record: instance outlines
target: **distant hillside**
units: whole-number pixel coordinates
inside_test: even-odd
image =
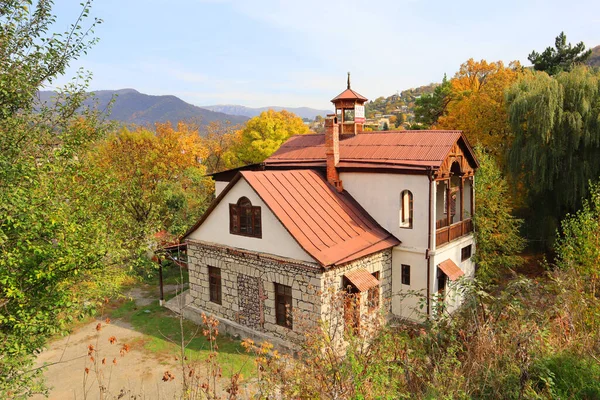
[[[325,117],[328,114],[333,113],[333,110],[321,110],[304,107],[297,107],[299,108],[289,107],[273,106],[257,108],[252,108],[239,105],[213,105],[211,106],[203,106],[203,108],[213,111],[236,115],[240,115],[248,117],[253,117],[258,115],[264,111],[271,109],[277,111],[285,110],[293,113],[302,118],[306,118],[312,120],[318,115]]]
[[[230,115],[220,112],[216,112],[195,106],[187,103],[175,96],[169,95],[156,96],[144,94],[132,89],[124,89],[120,90],[103,90],[94,92],[94,98],[86,101],[86,106],[95,106],[101,110],[105,109],[113,96],[115,99],[109,119],[130,124],[146,125],[161,122],[193,121],[205,125],[213,121],[229,121],[234,124],[245,122],[249,118],[238,115]],[[55,93],[51,91],[40,91],[39,95],[41,102],[50,102]]]
[[[590,57],[587,61],[586,63],[591,66],[600,67],[600,45],[593,48],[592,49],[592,53]]]
[[[366,102],[366,110],[367,118],[372,118],[379,114],[385,115],[388,114],[404,114],[408,116],[414,114],[415,100],[425,94],[431,94],[439,84],[437,83],[432,83],[428,85],[405,90],[399,93],[386,97],[382,96],[372,101]]]

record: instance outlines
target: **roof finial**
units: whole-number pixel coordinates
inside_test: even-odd
[[[347,83],[347,89],[350,89],[351,88],[350,79],[350,72],[346,73],[348,74]]]

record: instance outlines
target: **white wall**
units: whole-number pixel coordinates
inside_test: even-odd
[[[229,183],[230,182],[216,181],[215,182],[215,197],[219,196],[219,195],[225,188]]]
[[[424,252],[428,245],[428,228],[429,180],[427,176],[423,175],[389,174],[354,172],[344,172],[339,175],[344,187],[379,224],[395,236],[402,242],[401,247],[418,249]],[[401,202],[400,195],[403,190],[410,190],[413,195],[413,225],[412,229],[400,228],[400,208]]]
[[[242,177],[225,196],[199,228],[189,235],[190,239],[216,243],[228,246],[276,255],[309,262],[316,262],[309,254],[304,251],[246,181]],[[261,207],[262,229],[262,238],[256,238],[230,234],[229,229],[229,203],[235,204],[242,195],[246,197],[251,201],[252,205]]]
[[[427,295],[426,291],[427,277],[427,261],[425,258],[425,253],[403,250],[398,246],[393,249],[392,258],[392,313],[396,316],[409,319],[415,321],[422,320],[424,315],[426,315],[426,307],[419,311],[419,305]],[[410,265],[410,285],[403,285],[401,278],[401,264]]]
[[[465,277],[469,278],[473,278],[475,273],[475,263],[472,261],[476,251],[475,242],[473,235],[468,235],[444,245],[436,251],[432,258],[431,266],[432,270],[431,277],[431,294],[436,293],[438,289],[437,284],[437,266],[445,260],[450,259],[465,273]],[[449,311],[455,310],[460,304],[461,300],[461,296],[457,294],[453,288],[453,281],[447,280],[447,288],[446,303]],[[472,245],[471,252],[471,258],[461,262],[461,249],[469,245]]]

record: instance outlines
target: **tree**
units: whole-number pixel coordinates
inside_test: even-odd
[[[156,123],[156,133],[140,127],[132,131],[125,128],[109,137],[94,149],[99,167],[110,175],[120,192],[119,204],[130,222],[131,229],[141,243],[147,243],[150,237],[157,232],[165,230],[175,234],[181,234],[188,226],[190,220],[197,219],[206,208],[211,191],[209,183],[210,179],[204,177],[206,169],[200,162],[208,157],[208,153],[197,131],[180,122],[175,130],[170,123]]]
[[[557,265],[563,269],[568,269],[572,268],[587,281],[594,292],[600,276],[600,184],[596,183],[591,185],[590,190],[591,195],[589,199],[584,200],[582,208],[578,210],[576,214],[567,216],[561,223],[560,235],[558,236],[556,245],[557,259]]]
[[[525,242],[519,232],[522,221],[511,215],[511,209],[508,185],[493,157],[478,146],[475,150],[480,164],[476,177],[475,188],[475,197],[476,211],[474,216],[475,234],[477,249],[475,260],[477,267],[477,278],[484,282],[492,282],[507,270],[512,270],[522,264],[523,260],[518,254],[524,249]]]
[[[388,122],[384,122],[382,129],[382,131],[389,131],[389,127]]]
[[[511,87],[507,94],[508,113],[511,128],[514,133],[514,140],[508,154],[508,168],[516,181],[521,181],[527,190],[528,203],[531,211],[530,219],[538,229],[535,234],[542,239],[552,238],[558,222],[566,213],[575,211],[580,207],[581,201],[588,193],[588,181],[597,179],[600,174],[600,125],[598,118],[600,111],[600,72],[580,65],[569,72],[563,72],[551,77],[545,73],[537,72],[528,73],[525,77]]]
[[[540,71],[545,71],[550,75],[554,75],[562,71],[570,71],[578,64],[584,63],[591,55],[592,49],[585,50],[584,42],[580,42],[573,47],[571,43],[567,44],[565,32],[561,32],[555,39],[555,48],[549,47],[540,54],[534,50],[527,58],[533,65],[535,70]]]
[[[34,105],[37,91],[45,84],[64,72],[70,61],[80,56],[96,41],[88,36],[95,23],[91,22],[89,30],[81,30],[89,11],[90,1],[83,4],[80,17],[63,36],[47,33],[54,22],[51,1],[28,2],[9,0],[0,4],[0,88],[0,215],[0,398],[24,398],[41,389],[41,370],[30,370],[36,353],[51,335],[65,330],[65,325],[82,312],[96,307],[96,300],[111,292],[119,282],[120,247],[125,234],[116,228],[120,224],[119,214],[114,208],[115,193],[103,173],[86,162],[85,155],[94,141],[104,136],[109,128],[96,113],[81,108],[85,94],[85,86],[72,84],[59,91],[54,105]],[[86,77],[80,76],[80,80],[86,83]]]
[[[212,173],[240,166],[239,160],[235,159],[231,151],[238,143],[240,136],[235,133],[241,128],[238,126],[231,126],[228,122],[224,123],[220,121],[212,121],[206,128],[205,134],[201,141],[203,146],[206,148],[207,154],[202,163],[206,168],[206,173]]]
[[[415,121],[428,128],[436,124],[439,118],[445,114],[448,104],[450,102],[452,91],[450,82],[447,78],[445,73],[441,84],[437,86],[432,94],[425,94],[415,101]]]
[[[451,90],[450,98],[444,115],[440,116],[435,126],[438,129],[462,129],[472,145],[485,147],[495,157],[498,162],[502,163],[504,153],[511,141],[511,135],[508,123],[504,91],[522,75],[522,68],[518,62],[513,62],[506,68],[501,61],[488,63],[485,59],[478,62],[471,59],[464,63],[450,82]]]
[[[244,128],[238,132],[238,145],[232,150],[234,156],[243,164],[247,164],[260,163],[268,157],[275,151],[290,137],[294,135],[307,134],[309,130],[302,120],[294,114],[284,110],[277,112],[273,110],[269,110],[261,113],[260,115],[249,120]]]

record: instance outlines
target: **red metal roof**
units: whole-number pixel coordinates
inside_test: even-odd
[[[438,265],[439,268],[447,275],[450,280],[455,281],[460,277],[464,275],[464,273],[451,259],[447,259]]]
[[[361,292],[365,292],[374,287],[378,286],[381,283],[374,276],[365,269],[360,268],[346,273],[344,276]]]
[[[367,167],[386,167],[420,169],[440,167],[448,155],[453,145],[462,138],[467,148],[467,153],[472,152],[460,131],[395,131],[371,133],[364,133],[356,135],[340,135],[339,147],[340,155],[340,162],[339,167],[351,167],[363,164]],[[287,141],[270,157],[265,161],[265,165],[281,165],[322,162],[325,166],[325,134],[320,134],[293,136]]]
[[[352,100],[356,99],[365,101],[369,100],[353,90],[349,88],[348,88],[341,93],[333,99],[332,98],[331,102],[335,102],[337,100]]]
[[[241,175],[257,193],[302,248],[323,266],[339,265],[372,253],[398,245],[400,241],[384,229],[346,192],[340,193],[330,186],[318,172],[311,170],[289,170],[273,171],[242,171]]]

